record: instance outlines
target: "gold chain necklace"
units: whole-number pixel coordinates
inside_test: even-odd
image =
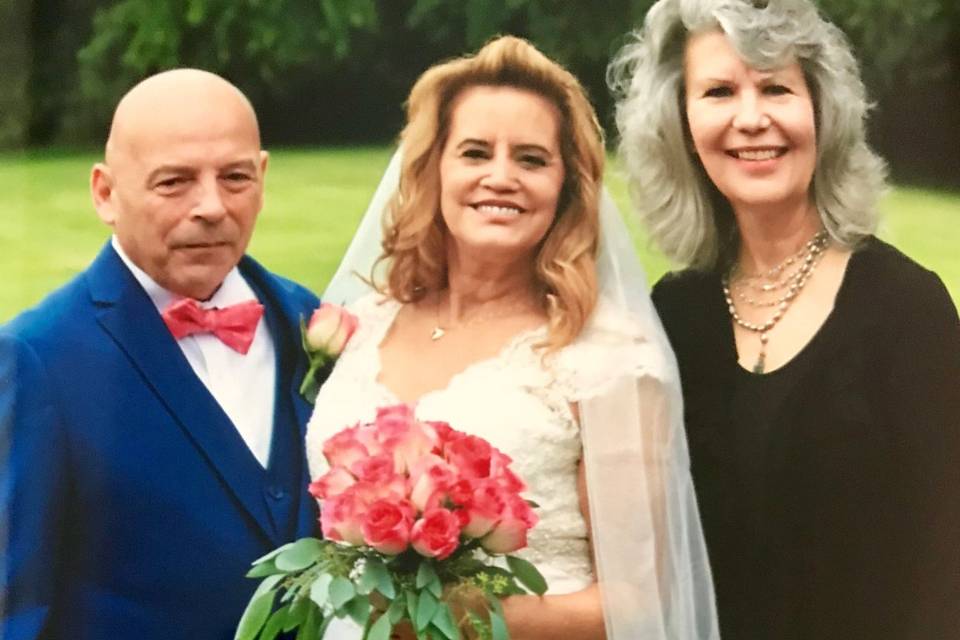
[[[753,307],[776,306],[773,315],[762,323],[753,323],[743,320],[737,310],[731,290],[731,278],[729,273],[722,278],[723,291],[730,315],[736,324],[751,332],[759,334],[760,344],[760,351],[756,362],[752,369],[754,373],[763,374],[765,369],[766,350],[769,339],[769,333],[779,322],[809,280],[829,242],[829,236],[825,230],[821,230],[808,242],[800,252],[761,275],[746,276],[744,286],[750,281],[760,278],[779,278],[789,264],[799,261],[799,266],[796,271],[786,279],[787,291],[770,304],[750,299],[744,300]],[[763,291],[774,291],[778,286],[774,286]],[[735,266],[731,273],[737,271]]]
[[[438,301],[435,310],[435,323],[430,333],[430,340],[435,341],[442,339],[450,331],[460,330],[474,325],[483,323],[493,319],[511,317],[533,310],[534,306],[527,299],[518,299],[509,304],[500,305],[487,311],[485,314],[482,310],[453,325],[445,324],[440,321],[442,301]],[[482,306],[489,306],[488,303]]]

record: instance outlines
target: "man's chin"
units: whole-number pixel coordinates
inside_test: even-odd
[[[226,276],[234,266],[234,264],[213,266],[209,265],[186,267],[177,276],[170,279],[170,285],[166,287],[175,294],[196,299],[201,301],[206,300],[214,295]]]

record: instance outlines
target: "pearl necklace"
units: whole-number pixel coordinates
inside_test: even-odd
[[[765,369],[766,350],[769,339],[769,332],[777,325],[810,278],[829,242],[829,236],[825,230],[821,230],[809,240],[799,252],[762,274],[741,276],[739,286],[746,288],[751,287],[766,294],[782,288],[787,289],[783,294],[770,300],[758,300],[747,296],[745,292],[739,293],[737,297],[754,308],[767,307],[775,307],[774,313],[765,322],[753,323],[743,320],[737,310],[731,290],[731,274],[722,277],[723,291],[729,314],[736,324],[751,332],[759,334],[760,351],[756,362],[751,371],[760,375]],[[785,278],[781,278],[787,272],[787,268],[794,263],[798,264],[797,268]],[[757,280],[764,281],[758,286],[754,284]],[[730,272],[735,275],[737,266]]]

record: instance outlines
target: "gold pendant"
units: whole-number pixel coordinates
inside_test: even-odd
[[[444,337],[445,333],[444,329],[439,326],[435,326],[430,336],[432,341],[436,341]]]

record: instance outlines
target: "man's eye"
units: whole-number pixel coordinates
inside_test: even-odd
[[[233,172],[224,176],[226,180],[233,182],[243,182],[247,181],[251,179],[251,175],[241,172]]]
[[[704,97],[717,98],[733,96],[733,91],[731,87],[725,86],[717,86],[707,89],[704,93]]]
[[[186,181],[186,179],[178,176],[179,177],[173,177],[167,178],[160,180],[156,183],[156,187],[167,190],[174,189],[178,187],[183,185]]]

